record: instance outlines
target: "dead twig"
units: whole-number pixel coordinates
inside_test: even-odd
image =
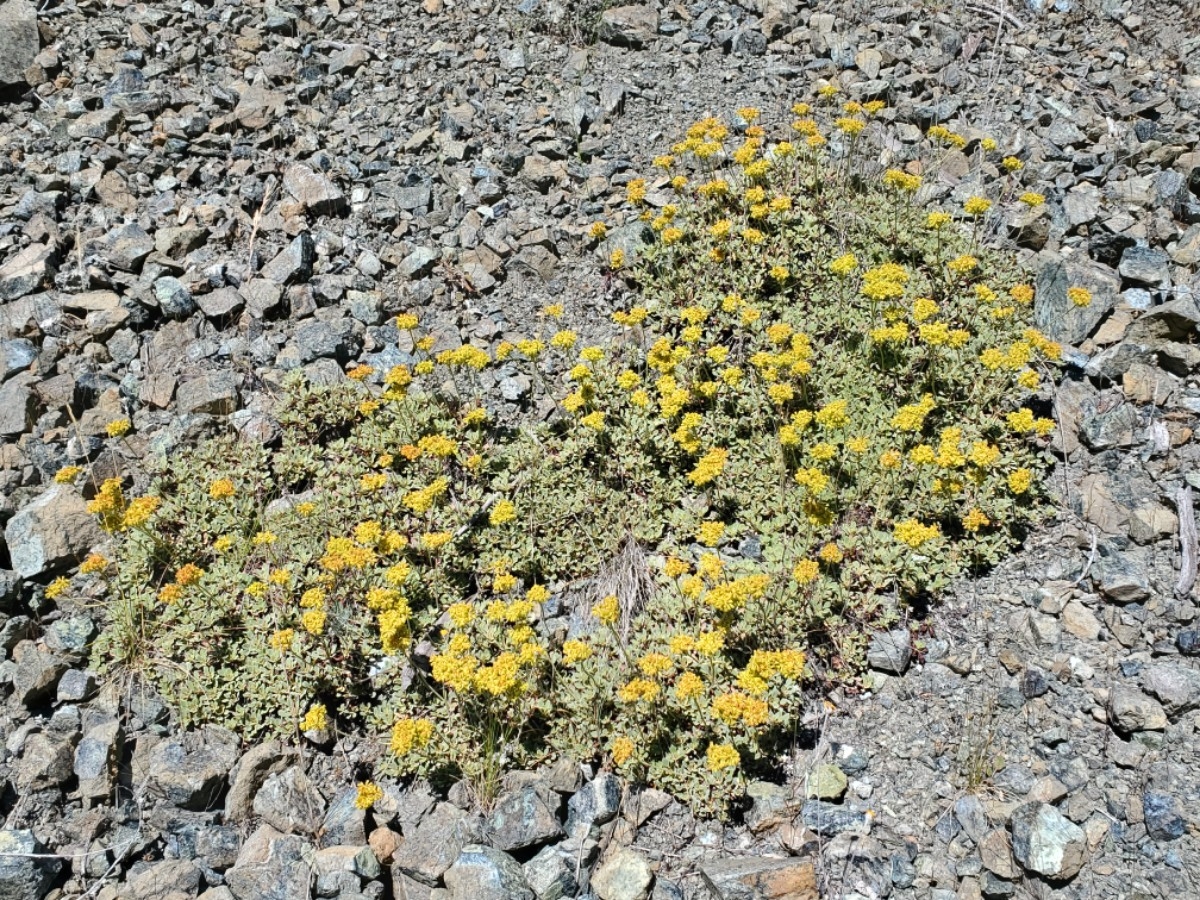
[[[1180,487],[1176,495],[1177,517],[1178,515],[1181,556],[1180,574],[1175,590],[1176,595],[1181,598],[1189,595],[1197,577],[1198,549],[1197,527],[1193,501],[1192,488],[1186,484]]]

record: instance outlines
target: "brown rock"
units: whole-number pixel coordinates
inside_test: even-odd
[[[815,868],[811,858],[785,858],[753,857],[749,858],[718,860],[700,865],[700,872],[708,888],[718,900],[739,900],[744,897],[754,897],[763,900],[817,900]]]

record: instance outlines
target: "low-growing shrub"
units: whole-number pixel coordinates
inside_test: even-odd
[[[618,337],[589,347],[555,321],[564,311],[554,305],[527,340],[438,351],[412,313],[396,321],[413,338],[412,360],[385,372],[358,366],[344,385],[317,389],[295,379],[279,403],[280,443],[263,449],[221,438],[164,459],[149,497],[127,500],[119,481],[105,482],[91,506],[118,538],[116,559],[91,563],[108,579],[109,625],[96,648],[103,665],[134,667],[160,687],[184,722],[221,722],[247,736],[304,734],[318,742],[353,726],[381,736],[380,774],[467,778],[486,800],[504,768],[534,765],[558,754],[598,760],[720,815],[750,772],[775,765],[797,730],[807,683],[856,682],[870,630],[894,624],[912,598],[938,594],[955,576],[999,560],[1039,511],[1039,448],[1052,426],[1025,406],[1060,349],[1029,326],[1033,290],[1018,282],[1013,260],[980,244],[990,206],[1014,201],[1016,161],[1001,163],[989,192],[952,209],[928,209],[919,175],[905,169],[870,173],[853,149],[878,106],[828,102],[832,127],[800,103],[787,137],[771,138],[750,109],[740,111],[737,131],[713,118],[697,123],[648,180],[629,181],[626,201],[635,219],[616,235],[597,222],[610,276],[631,288],[631,302],[613,316]],[[558,404],[551,422],[503,420],[491,390],[498,367],[517,367]],[[992,141],[970,147],[974,166],[998,164]],[[625,239],[638,229],[654,236],[640,253]],[[932,140],[962,147],[967,142],[943,127]]]

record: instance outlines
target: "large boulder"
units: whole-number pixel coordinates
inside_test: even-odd
[[[66,485],[55,485],[23,508],[8,522],[4,534],[14,570],[24,578],[31,578],[63,570],[82,560],[89,550],[104,538],[94,516],[87,511],[86,503],[76,491]]]
[[[33,63],[40,49],[40,38],[37,22],[36,6],[28,0],[6,0],[0,4],[0,85],[15,85],[25,82],[25,72]]]

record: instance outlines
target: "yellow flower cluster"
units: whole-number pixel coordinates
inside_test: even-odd
[[[421,718],[409,718],[405,717],[397,719],[392,728],[390,739],[390,749],[393,754],[401,757],[423,748],[433,739],[433,724],[429,720]]]
[[[935,525],[925,525],[914,519],[907,519],[895,524],[893,534],[896,539],[914,549],[919,548],[924,544],[940,536],[940,529]]]
[[[728,451],[722,448],[712,448],[701,457],[694,468],[687,477],[696,487],[701,487],[710,483],[720,476],[724,470],[728,457]]]

